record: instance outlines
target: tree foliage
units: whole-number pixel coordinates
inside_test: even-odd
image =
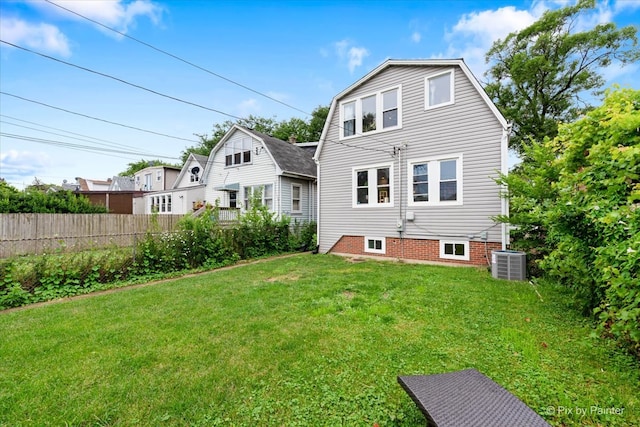
[[[135,162],[128,163],[128,168],[117,175],[122,176],[133,177],[137,172],[148,167],[153,166],[176,166],[174,165],[157,159],[155,160],[148,160],[142,159]]]
[[[614,23],[599,24],[588,30],[578,31],[584,14],[595,8],[595,0],[580,0],[574,5],[545,12],[539,20],[523,30],[509,34],[505,39],[496,41],[486,55],[490,68],[486,74],[489,80],[485,90],[506,118],[513,123],[513,132],[510,145],[519,154],[524,155],[523,142],[532,139],[539,142],[546,137],[553,138],[557,135],[558,123],[573,121],[591,107],[583,97],[588,94],[601,95],[605,81],[601,74],[603,68],[615,62],[624,65],[640,59],[640,51],[637,47],[636,27],[630,26],[618,29]]]
[[[197,145],[186,148],[183,152],[181,158],[184,164],[190,153],[198,154],[208,156],[211,151],[231,128],[235,124],[267,134],[285,141],[292,137],[298,142],[319,141],[323,127],[329,111],[329,106],[318,106],[312,113],[308,122],[299,118],[294,118],[277,122],[275,118],[267,118],[251,115],[246,118],[240,119],[235,121],[227,120],[221,123],[214,124],[211,136],[207,135],[198,135],[200,141]]]
[[[510,222],[519,226],[516,235],[536,250],[542,257],[538,265],[546,275],[573,289],[584,310],[598,314],[601,330],[618,338],[640,355],[640,90],[619,89],[608,93],[603,105],[594,109],[574,123],[560,125],[558,136],[528,149],[529,159],[519,172],[502,178],[502,183],[509,185],[511,212]]]
[[[5,182],[0,180],[0,213],[107,213],[106,208],[92,205],[88,198],[68,190],[46,191],[41,191],[35,186],[25,189],[25,191],[19,191]]]

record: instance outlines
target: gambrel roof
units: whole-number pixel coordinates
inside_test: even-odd
[[[226,141],[236,130],[245,133],[262,142],[267,152],[270,156],[278,169],[277,173],[283,175],[316,179],[317,175],[317,166],[309,150],[296,146],[296,144],[287,142],[260,132],[238,125],[234,125],[216,146],[212,152],[212,154],[218,150],[223,148]]]
[[[397,66],[437,66],[448,67],[455,66],[459,67],[471,83],[503,128],[508,130],[509,126],[507,121],[489,97],[479,82],[467,66],[463,59],[424,59],[400,60],[388,59],[354,83],[339,93],[333,98],[324,128],[314,158],[319,158],[320,153],[327,136],[329,119],[332,117],[337,106],[338,101],[377,75],[390,67]]]

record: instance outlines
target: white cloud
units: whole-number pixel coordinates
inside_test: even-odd
[[[422,37],[421,33],[417,31],[414,31],[411,36],[411,40],[415,43],[419,43],[421,41],[421,37]]]
[[[348,63],[348,67],[351,73],[353,73],[356,67],[362,66],[363,58],[369,55],[369,51],[365,48],[357,47],[350,47],[348,57],[349,58]]]
[[[2,177],[8,180],[21,180],[33,178],[38,171],[41,171],[45,168],[50,166],[51,162],[50,158],[46,153],[40,152],[21,151],[13,150],[9,150],[0,154],[0,171],[2,171]]]
[[[622,11],[640,9],[640,0],[617,0],[614,5],[613,7],[616,14]]]
[[[45,52],[58,54],[68,58],[71,54],[68,39],[58,28],[52,25],[43,23],[37,24],[30,23],[20,19],[14,18],[6,18],[2,17],[0,20],[0,32],[4,40],[19,45],[32,48]]]
[[[460,57],[464,59],[476,76],[480,77],[486,69],[485,55],[495,41],[505,38],[509,33],[520,30],[532,24],[547,8],[546,2],[538,2],[533,4],[531,10],[518,10],[513,5],[493,10],[488,10],[464,14],[454,26],[451,31],[446,34],[446,39],[450,42],[446,57]]]
[[[112,27],[123,33],[127,33],[130,27],[135,26],[135,20],[139,17],[147,17],[157,26],[160,22],[164,9],[158,4],[148,0],[137,0],[127,3],[121,0],[116,1],[110,0],[94,0],[90,1],[82,0],[54,0],[53,3],[58,4],[63,7],[107,26]],[[76,19],[83,19],[54,7],[59,12],[59,16]]]
[[[254,98],[250,98],[240,102],[236,107],[237,115],[241,117],[247,117],[252,114],[255,115],[260,113],[261,109],[259,102]]]
[[[352,42],[346,39],[334,43],[335,52],[340,59],[346,61],[347,67],[352,75],[356,68],[362,65],[364,58],[370,54],[366,48],[353,46]]]

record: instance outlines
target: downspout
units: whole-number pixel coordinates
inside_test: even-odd
[[[513,124],[508,123],[507,127],[503,129],[501,144],[501,173],[506,176],[508,173],[508,149],[509,135]],[[508,198],[502,196],[509,189],[503,184],[500,189],[501,193],[501,213],[504,217],[509,215],[509,202]],[[507,223],[502,222],[501,227],[501,246],[502,250],[506,250],[509,237],[508,227]]]
[[[316,183],[317,181],[316,190],[317,194],[316,195],[316,244],[317,244],[316,251],[319,252],[320,238],[320,219],[321,217],[320,212],[321,208],[320,197],[321,192],[320,189],[321,181],[320,177],[321,171],[319,159],[314,158],[314,162],[316,163],[316,176],[317,174]]]

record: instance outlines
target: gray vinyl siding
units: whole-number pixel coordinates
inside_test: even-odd
[[[282,214],[286,215],[291,217],[292,221],[305,222],[314,221],[315,214],[314,210],[315,202],[315,184],[305,180],[295,179],[294,178],[282,177],[281,186]],[[300,200],[301,212],[292,212],[292,185],[300,185]]]
[[[425,77],[435,72],[453,68],[449,66],[438,67],[416,66],[390,66],[342,98],[347,100],[401,84],[402,129],[394,130],[340,140],[340,98],[336,102],[319,157],[320,198],[319,231],[320,250],[325,253],[344,235],[399,237],[396,226],[398,218],[404,217],[407,211],[414,212],[415,220],[405,222],[403,237],[442,239],[457,237],[465,240],[484,231],[488,231],[488,241],[501,242],[500,226],[491,221],[491,217],[501,213],[500,189],[494,181],[501,167],[501,152],[502,126],[460,68],[455,66],[455,104],[425,111]],[[411,196],[412,186],[407,181],[408,160],[447,156],[461,153],[463,157],[462,178],[463,204],[454,206],[407,206],[407,197]],[[393,207],[357,208],[352,207],[352,167],[368,166],[382,163],[393,163]],[[393,148],[407,142],[407,148],[401,155],[401,160],[392,156]],[[382,150],[386,153],[368,150]]]

